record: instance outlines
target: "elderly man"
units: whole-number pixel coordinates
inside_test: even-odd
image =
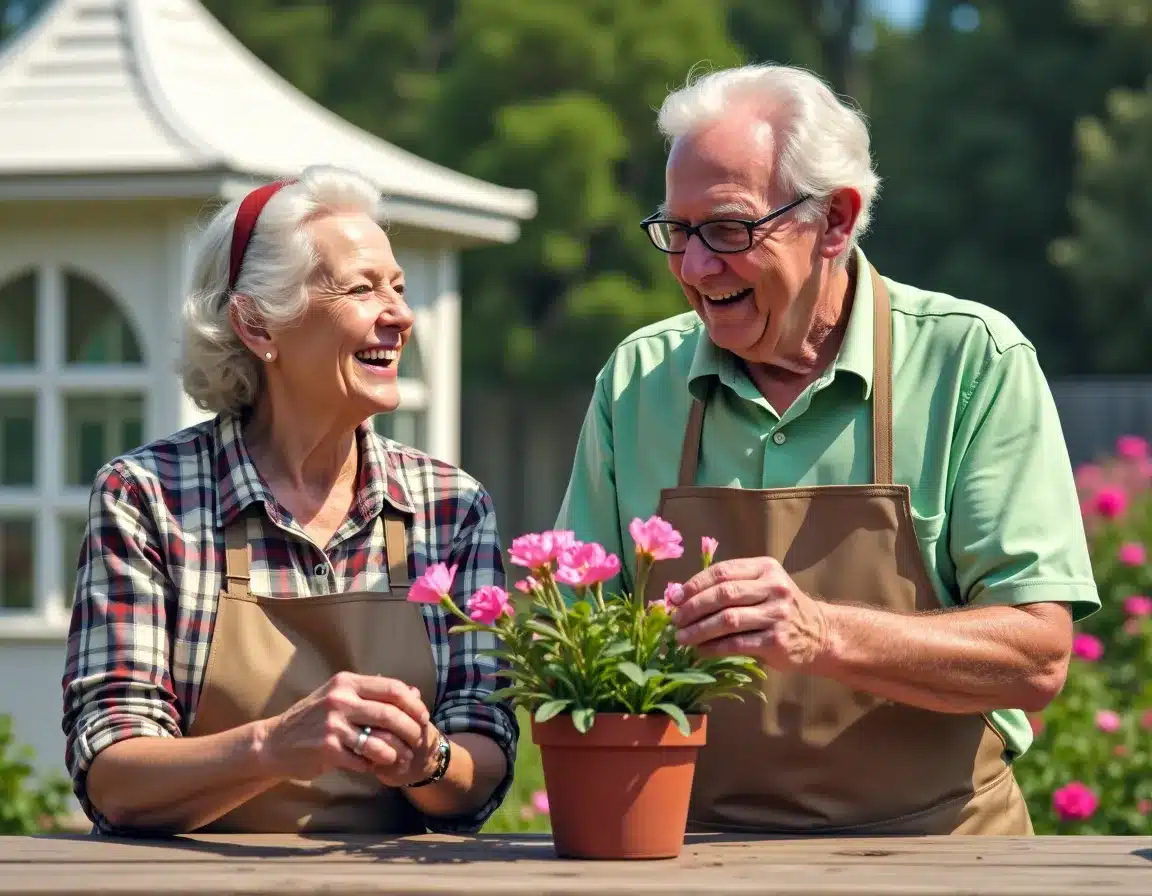
[[[657,512],[684,533],[689,548],[681,560],[657,564],[647,592],[657,597],[672,580],[685,584],[672,616],[681,640],[706,652],[755,655],[768,671],[764,701],[722,701],[713,707],[694,787],[690,821],[694,829],[800,833],[925,834],[1030,834],[1033,828],[1011,765],[1032,743],[1026,712],[1041,710],[1065,682],[1074,622],[1099,607],[1068,456],[1057,414],[1033,347],[1007,318],[989,308],[879,276],[859,247],[878,187],[864,121],[811,73],[767,64],[713,73],[668,96],[658,118],[669,143],[665,203],[643,225],[688,299],[692,310],[633,333],[617,347],[597,378],[557,526],[621,552],[625,589],[634,575],[620,537],[631,519]],[[701,573],[695,547],[703,535],[720,539],[716,563]]]

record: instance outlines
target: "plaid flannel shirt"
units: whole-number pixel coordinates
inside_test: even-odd
[[[263,503],[263,512],[248,515],[252,548],[251,587],[255,593],[286,597],[387,589],[382,512],[385,501],[406,515],[410,574],[414,579],[435,563],[459,564],[453,596],[460,607],[481,585],[505,585],[502,555],[492,503],[482,486],[461,470],[382,437],[364,424],[356,432],[361,457],[356,502],[323,553],[272,495],[247,454],[238,417],[222,415],[110,461],[97,473],[91,493],[87,531],[81,548],[63,682],[63,727],[66,737],[66,761],[76,795],[98,833],[117,832],[88,800],[84,780],[95,755],[113,743],[136,736],[180,737],[190,729],[207,663],[210,636],[224,577],[224,527],[253,503]],[[429,831],[466,834],[477,831],[504,799],[511,783],[519,730],[513,711],[485,699],[498,685],[496,660],[478,651],[495,646],[491,636],[479,632],[448,636],[449,616],[437,605],[421,604],[439,678],[432,719],[443,733],[477,732],[497,741],[507,758],[508,772],[486,805],[466,817],[424,819]]]

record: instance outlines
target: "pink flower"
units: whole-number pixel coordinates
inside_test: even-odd
[[[636,546],[637,553],[656,561],[679,558],[683,555],[682,536],[668,522],[655,515],[644,521],[634,517],[628,530]]]
[[[1052,803],[1054,810],[1062,821],[1073,821],[1086,820],[1094,814],[1098,805],[1098,799],[1091,789],[1079,781],[1074,781],[1053,792]]]
[[[1081,633],[1075,636],[1073,641],[1072,652],[1078,658],[1091,662],[1098,661],[1103,655],[1103,643],[1093,635]]]
[[[529,576],[524,579],[517,581],[514,586],[519,591],[526,594],[539,589],[539,583],[534,577]]]
[[[1143,617],[1152,616],[1152,598],[1142,595],[1133,595],[1126,598],[1123,605],[1125,613],[1132,617]]]
[[[1149,444],[1143,437],[1132,435],[1124,435],[1117,439],[1115,449],[1118,456],[1127,460],[1137,461],[1147,457],[1149,453]]]
[[[1134,637],[1139,634],[1141,627],[1141,623],[1139,617],[1131,617],[1126,619],[1121,629],[1128,635]]]
[[[1152,814],[1152,800],[1146,799],[1141,799],[1137,805],[1137,811],[1142,815],[1147,815]]]
[[[513,564],[533,570],[541,569],[554,561],[562,550],[575,544],[574,532],[557,530],[524,535],[514,539],[510,547],[510,559]]]
[[[1152,730],[1152,708],[1143,713],[1141,720],[1141,726],[1145,729]]]
[[[412,602],[417,602],[439,604],[442,598],[447,597],[451,590],[457,570],[456,564],[449,568],[442,564],[434,564],[425,571],[410,588],[408,600]]]
[[[711,564],[718,546],[718,540],[704,535],[701,539],[701,552],[704,566]]]
[[[680,583],[672,582],[665,586],[664,594],[662,598],[657,600],[651,601],[650,605],[659,605],[663,607],[666,612],[670,613],[683,597],[683,587]]]
[[[513,615],[513,608],[507,593],[501,587],[489,585],[480,588],[475,592],[468,604],[469,616],[475,621],[485,625],[493,625],[502,615]]]
[[[1035,715],[1029,715],[1029,721],[1034,737],[1040,736],[1044,730],[1045,726],[1045,723],[1042,717]]]
[[[580,543],[561,552],[558,558],[558,567],[556,573],[556,580],[565,584],[576,587],[585,587],[612,579],[620,572],[620,560],[615,554],[607,554],[601,545],[594,543]]]
[[[1121,546],[1118,553],[1118,558],[1121,563],[1128,566],[1141,566],[1146,562],[1147,556],[1145,545],[1138,542],[1128,542]]]
[[[1095,717],[1095,723],[1098,729],[1107,733],[1113,733],[1119,730],[1121,726],[1121,718],[1117,713],[1111,710],[1102,709],[1097,711]]]
[[[1097,465],[1091,464],[1083,464],[1076,469],[1075,474],[1076,485],[1080,488],[1089,489],[1096,487],[1103,481],[1103,475],[1101,470]]]
[[[532,805],[536,812],[546,815],[549,813],[549,800],[546,790],[539,790],[532,794],[531,801]]]
[[[1122,516],[1127,508],[1127,494],[1121,489],[1113,485],[1100,489],[1095,498],[1095,510],[1103,517],[1107,519],[1116,519]]]

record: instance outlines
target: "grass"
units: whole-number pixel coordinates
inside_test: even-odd
[[[521,730],[515,778],[511,791],[502,806],[489,820],[483,829],[483,833],[503,833],[550,832],[548,816],[537,813],[532,807],[532,794],[545,789],[539,751],[531,739],[529,715],[519,711],[518,716]]]

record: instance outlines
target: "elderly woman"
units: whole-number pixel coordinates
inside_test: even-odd
[[[518,728],[507,706],[489,701],[497,662],[478,652],[493,645],[483,634],[450,635],[447,615],[438,607],[406,601],[408,583],[433,563],[455,565],[458,604],[480,586],[503,583],[501,552],[491,500],[480,484],[460,470],[377,435],[365,421],[398,406],[397,364],[414,325],[401,270],[384,229],[378,191],[368,182],[343,170],[316,167],[292,182],[265,185],[223,209],[208,225],[196,262],[194,288],[185,305],[184,388],[214,418],[112,460],[96,476],[75,599],[63,686],[67,761],[77,795],[99,833],[268,832],[408,833],[476,831],[502,801],[511,782]]]

